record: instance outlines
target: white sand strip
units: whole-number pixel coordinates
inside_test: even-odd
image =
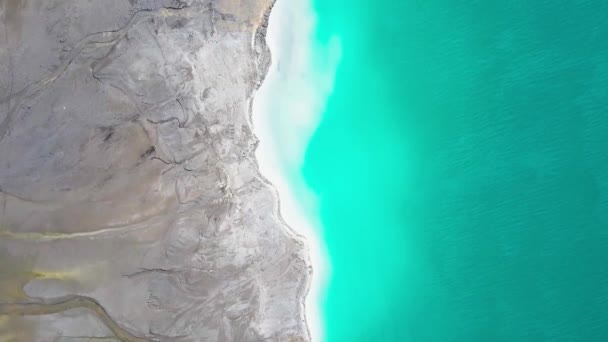
[[[252,118],[256,136],[261,140],[256,152],[260,172],[276,187],[280,200],[280,213],[287,224],[295,233],[302,237],[306,245],[313,271],[308,294],[305,299],[304,308],[312,341],[319,342],[323,340],[320,306],[321,300],[320,296],[329,273],[329,263],[320,237],[321,229],[315,197],[307,188],[301,173],[305,151],[309,141],[318,125],[328,96],[331,92],[336,68],[339,58],[339,48],[336,40],[326,46],[322,46],[314,42],[314,14],[310,0],[278,0],[271,13],[266,39],[272,55],[272,64],[263,84],[254,97]]]

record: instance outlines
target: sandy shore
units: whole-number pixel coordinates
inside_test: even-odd
[[[26,1],[0,2],[0,15],[16,19],[0,22],[6,32],[0,49],[0,262],[0,336],[21,341],[50,341],[69,336],[145,341],[184,339],[191,341],[308,341],[311,337],[305,320],[304,299],[310,286],[310,258],[301,239],[280,223],[276,191],[260,176],[254,150],[258,140],[252,133],[252,95],[269,68],[269,54],[263,39],[271,0],[216,1],[196,0],[110,0],[102,2],[63,0],[60,6],[40,6]]]
[[[315,19],[310,0],[296,0],[292,1],[278,0],[275,4],[270,16],[266,40],[272,55],[272,64],[264,82],[254,97],[252,118],[256,136],[261,140],[256,152],[260,171],[276,188],[280,201],[280,214],[293,233],[301,238],[305,243],[313,273],[310,281],[308,293],[303,304],[312,341],[323,341],[321,315],[321,293],[329,273],[329,265],[327,255],[319,235],[321,229],[315,195],[308,190],[300,170],[303,164],[306,147],[320,120],[325,101],[331,90],[334,72],[337,61],[335,49],[316,48],[313,39]],[[321,69],[313,67],[313,55],[318,60],[327,57],[326,62]]]

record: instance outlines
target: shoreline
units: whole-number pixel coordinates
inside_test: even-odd
[[[307,202],[316,208],[314,195],[306,189],[300,170],[306,146],[312,134],[316,129],[321,113],[311,111],[306,114],[307,127],[302,127],[302,117],[296,118],[296,131],[304,130],[309,137],[301,138],[298,142],[296,157],[288,161],[280,159],[286,154],[276,146],[284,146],[284,142],[278,137],[277,128],[273,126],[277,113],[284,113],[283,108],[287,104],[292,107],[296,101],[279,102],[271,100],[278,98],[284,100],[281,91],[285,90],[281,81],[286,81],[285,75],[289,72],[301,73],[309,71],[302,64],[310,63],[311,40],[314,17],[312,10],[303,15],[302,8],[294,9],[287,6],[294,4],[279,0],[272,0],[269,9],[270,13],[266,15],[259,33],[265,45],[264,58],[268,58],[269,65],[266,73],[262,75],[259,87],[253,94],[251,105],[251,120],[254,133],[259,143],[254,153],[259,174],[275,191],[277,218],[285,227],[285,233],[302,243],[307,264],[310,270],[301,300],[301,312],[306,322],[306,328],[311,341],[319,342],[323,340],[321,314],[320,292],[327,276],[329,265],[327,261],[319,233],[320,229],[315,230],[315,226],[320,228],[318,216],[314,219],[306,216],[304,205],[296,199],[296,194],[289,181],[289,176],[296,172],[300,175],[296,185],[304,194]],[[296,56],[290,56],[294,51],[284,46],[285,40],[290,44],[296,43],[300,49],[305,45],[305,50]],[[296,0],[300,2],[295,7],[309,7],[310,0]],[[286,72],[282,67],[281,62],[291,63]],[[287,83],[298,83],[302,87],[301,80],[293,81],[291,75]],[[304,21],[300,27],[292,21]],[[294,59],[303,58],[305,58],[294,63]],[[293,151],[294,141],[291,141],[291,146]],[[288,26],[290,30],[281,30]],[[296,70],[292,70],[295,64]]]

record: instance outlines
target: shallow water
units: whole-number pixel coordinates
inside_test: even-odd
[[[608,93],[608,3],[604,1],[489,1],[458,4],[452,1],[367,1],[313,0],[318,18],[316,38],[321,46],[337,36],[342,50],[334,86],[319,126],[308,145],[302,171],[309,188],[316,194],[321,217],[320,235],[328,251],[332,272],[321,303],[324,334],[327,342],[388,341],[608,341]]]

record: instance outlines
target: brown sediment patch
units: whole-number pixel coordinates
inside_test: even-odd
[[[267,0],[263,1],[255,0],[221,0],[214,3],[214,10],[217,10],[219,14],[235,16],[235,17],[240,19],[243,23],[238,25],[230,21],[223,21],[221,25],[226,25],[231,32],[230,28],[241,31],[255,31],[264,21],[265,15],[271,5],[276,0]],[[235,27],[230,27],[231,25]]]
[[[23,317],[15,316],[0,316],[0,342],[8,342],[31,341],[35,341],[35,331],[36,327],[34,322],[29,321]]]
[[[96,300],[82,296],[67,296],[44,302],[30,302],[33,300],[22,290],[29,281],[51,279],[67,280],[74,277],[69,271],[61,272],[43,271],[34,269],[35,256],[27,257],[14,257],[5,252],[0,252],[0,342],[7,341],[32,341],[36,340],[35,336],[36,326],[34,322],[28,320],[22,316],[32,316],[52,314],[78,308],[85,308],[91,310],[110,330],[120,341],[148,341],[147,339],[138,337],[116,323]]]
[[[0,251],[0,302],[13,300],[17,301],[21,300],[25,300],[29,298],[22,289],[28,282],[34,278],[32,271],[34,263],[34,257],[28,257],[22,256],[18,257],[14,257],[3,251]]]
[[[8,29],[11,33],[15,34],[19,37],[22,27],[23,20],[22,11],[26,4],[27,0],[4,0],[4,4],[3,9],[5,18],[5,22]]]
[[[59,313],[72,309],[81,308],[85,308],[91,310],[112,332],[116,337],[122,341],[129,342],[143,342],[148,341],[148,339],[137,336],[122,327],[112,319],[103,307],[95,299],[83,296],[78,296],[74,295],[55,299],[51,301],[43,302],[17,303],[0,303],[0,317],[5,316],[32,316],[45,315]]]
[[[29,298],[23,290],[24,285],[32,279],[31,271],[34,259],[33,257],[12,257],[3,251],[0,251],[0,302],[28,300]],[[34,341],[35,324],[22,317],[16,316],[4,316],[0,315],[0,342]]]

